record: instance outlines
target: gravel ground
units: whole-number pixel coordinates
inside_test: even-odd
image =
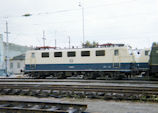
[[[148,103],[141,102],[137,102],[121,101],[109,101],[93,99],[94,100],[86,99],[81,99],[65,98],[58,99],[56,98],[40,98],[24,96],[0,96],[0,100],[29,100],[40,101],[63,102],[78,103],[83,104],[87,104],[88,106],[86,112],[91,113],[158,113],[158,103],[152,103],[148,102]]]

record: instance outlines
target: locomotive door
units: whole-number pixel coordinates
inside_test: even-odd
[[[115,51],[114,49],[113,62],[113,68],[120,68],[120,64],[119,51],[117,48]]]
[[[36,62],[35,53],[31,53],[30,64],[30,69],[32,69],[32,70],[36,69]]]

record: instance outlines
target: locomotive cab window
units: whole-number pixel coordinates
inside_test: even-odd
[[[97,50],[96,52],[96,56],[105,56],[105,50]]]
[[[86,56],[90,56],[90,51],[81,51],[81,56],[86,57]]]
[[[42,58],[48,58],[49,56],[49,52],[43,52],[42,54]]]
[[[54,52],[54,57],[62,57],[62,52]]]
[[[114,51],[114,55],[117,56],[119,55],[119,50],[117,49],[115,50]]]
[[[76,52],[72,51],[71,52],[67,52],[67,56],[70,57],[75,57],[76,56]]]
[[[149,51],[145,51],[145,56],[148,56],[149,55]]]

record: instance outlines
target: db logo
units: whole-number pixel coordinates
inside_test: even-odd
[[[71,59],[68,61],[72,63],[73,61],[73,59]]]

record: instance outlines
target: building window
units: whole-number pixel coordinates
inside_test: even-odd
[[[76,56],[76,52],[72,51],[71,52],[67,52],[67,56],[70,57],[75,57]]]
[[[32,53],[31,56],[33,58],[35,58],[35,53]]]
[[[13,63],[10,63],[10,69],[13,69]]]
[[[145,56],[148,56],[149,55],[149,51],[145,51]]]
[[[114,50],[114,55],[117,56],[119,55],[119,50]]]
[[[90,51],[81,51],[81,56],[84,56],[82,57],[86,56],[90,56]]]
[[[62,57],[62,52],[54,52],[54,57]]]
[[[96,52],[96,56],[105,56],[105,50],[97,50]]]
[[[42,58],[48,58],[49,56],[49,52],[43,52],[42,54]]]
[[[17,68],[20,68],[20,63],[18,61],[17,66]]]

